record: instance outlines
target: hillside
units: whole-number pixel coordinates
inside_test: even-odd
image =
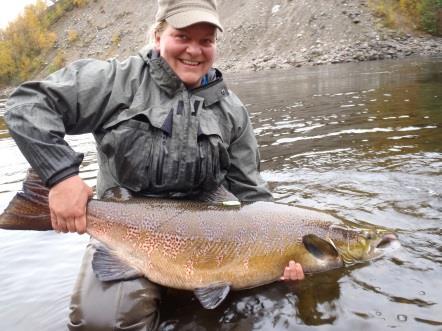
[[[434,37],[409,31],[394,31],[381,27],[379,20],[373,16],[365,0],[218,0],[222,20],[225,30],[220,36],[217,66],[226,71],[258,70],[306,65],[393,58],[414,55],[442,55],[442,38]],[[122,59],[134,54],[145,44],[148,28],[153,21],[156,9],[156,1],[136,0],[128,0],[123,3],[118,0],[92,0],[84,7],[74,9],[58,21],[53,28],[58,36],[56,47],[47,60],[48,66],[39,76],[46,76],[56,55],[62,54],[67,63],[79,58],[91,57],[105,59],[111,57]]]

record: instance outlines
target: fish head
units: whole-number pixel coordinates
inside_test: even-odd
[[[341,226],[333,226],[330,230],[329,235],[327,239],[334,248],[335,248],[345,265],[349,265],[378,258],[400,247],[400,243],[396,234],[390,231],[382,229],[357,229]]]

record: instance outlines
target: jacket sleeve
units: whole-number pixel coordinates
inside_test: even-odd
[[[225,186],[242,201],[272,201],[272,195],[268,189],[266,184],[259,172],[259,167],[260,159],[257,141],[255,137],[250,119],[246,110],[238,98],[237,101],[241,106],[239,110],[241,117],[236,125],[237,134],[231,142],[229,150],[231,164],[228,172],[226,176]]]
[[[90,60],[83,60],[77,61],[67,67],[52,74],[46,80],[26,82],[17,88],[10,97],[6,106],[5,120],[11,134],[24,156],[46,184],[51,186],[64,179],[78,173],[84,155],[74,151],[64,139],[65,134],[78,134],[95,132],[118,109],[129,106],[141,78],[141,67],[145,64],[141,59],[133,58],[121,63],[115,60],[106,61]]]

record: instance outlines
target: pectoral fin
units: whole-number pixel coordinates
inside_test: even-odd
[[[99,246],[95,252],[93,256],[92,265],[93,270],[96,276],[100,281],[105,281],[128,280],[138,278],[144,276],[139,271],[129,266],[122,261],[103,246]]]
[[[309,252],[317,258],[322,260],[326,259],[335,258],[339,257],[339,253],[332,244],[321,238],[313,234],[309,234],[304,236],[302,240],[305,247]]]
[[[214,309],[223,302],[230,291],[230,285],[226,283],[217,283],[201,288],[194,289],[194,293],[204,308],[209,309]]]

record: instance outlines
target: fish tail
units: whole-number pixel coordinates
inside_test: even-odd
[[[0,216],[0,229],[17,230],[38,230],[42,231],[47,230],[52,230],[48,200],[49,189],[47,188],[33,169],[29,169],[24,181],[22,191],[17,193]]]

